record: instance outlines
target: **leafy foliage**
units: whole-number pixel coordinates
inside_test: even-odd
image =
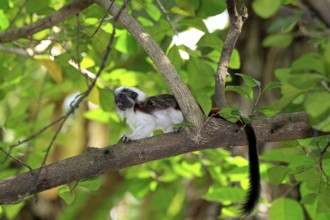
[[[105,13],[96,5],[92,5],[78,16],[69,18],[64,22],[30,36],[2,45],[11,48],[22,49],[24,53],[9,52],[0,48],[0,126],[0,147],[33,168],[41,167],[46,150],[58,127],[54,125],[37,137],[16,146],[15,144],[37,132],[67,112],[79,93],[84,92],[99,69],[106,46],[113,29],[109,18],[97,29]],[[240,156],[235,156],[222,148],[173,157],[140,165],[94,179],[81,181],[75,186],[64,186],[40,195],[39,203],[53,204],[57,199],[59,213],[49,213],[59,219],[76,219],[80,216],[99,219],[184,219],[196,200],[202,200],[206,204],[201,210],[215,202],[221,204],[221,217],[235,216],[239,213],[233,205],[242,201],[247,184],[247,160]],[[306,111],[317,136],[322,132],[330,132],[330,42],[328,36],[324,35],[325,26],[322,22],[306,27],[303,21],[303,11],[295,5],[295,1],[284,1],[254,0],[251,13],[268,21],[262,41],[258,42],[260,53],[277,50],[284,50],[294,44],[287,53],[297,47],[301,53],[273,69],[276,79],[269,80],[245,67],[247,58],[242,51],[250,48],[237,48],[232,55],[229,65],[232,76],[228,78],[227,95],[234,107],[224,109],[219,113],[229,121],[236,122],[242,115],[259,112],[267,116],[273,116],[280,112]],[[214,76],[227,29],[210,32],[203,19],[225,12],[225,1],[213,0],[141,0],[130,2],[128,10],[149,32],[167,54],[182,78],[191,90],[204,112],[210,112],[214,93]],[[150,95],[171,92],[150,59],[127,30],[119,25],[116,31],[114,47],[96,86],[87,98],[89,102],[83,103],[67,121],[58,136],[48,158],[49,163],[76,155],[86,150],[90,144],[102,146],[116,143],[126,127],[116,114],[112,90],[120,85],[136,86]],[[263,163],[261,167],[263,180],[275,187],[279,185],[286,187],[288,192],[298,190],[301,200],[282,192],[270,202],[263,198],[259,201],[270,206],[269,213],[270,219],[304,219],[303,208],[311,219],[330,219],[329,192],[330,163],[329,158],[329,136],[281,143],[279,147],[260,154]],[[68,3],[63,0],[42,1],[0,0],[0,31],[22,27],[50,14]],[[40,213],[33,213],[33,205],[27,200],[15,205],[1,205],[0,217],[14,219],[25,208],[40,219],[49,217]],[[27,167],[21,166],[0,151],[0,179],[28,171]],[[172,43],[174,35],[192,29],[197,29],[204,34],[197,42],[195,48]],[[287,17],[276,16],[279,9],[287,4],[298,11]],[[305,31],[307,42],[300,42],[298,26]],[[267,94],[281,93],[278,100],[267,100]],[[307,46],[313,46],[306,51],[301,50]],[[237,100],[249,104],[241,106]]]

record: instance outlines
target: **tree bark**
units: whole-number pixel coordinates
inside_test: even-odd
[[[201,131],[194,134],[183,129],[181,132],[166,134],[137,141],[133,141],[127,144],[121,143],[103,148],[91,148],[82,154],[19,175],[0,181],[0,204],[8,204],[18,202],[25,197],[57,186],[78,180],[93,177],[109,172],[155,160],[195,151],[207,149],[231,146],[243,145],[247,143],[243,129],[237,125],[229,123],[220,119],[209,118],[207,122]],[[259,117],[254,118],[252,125],[255,130],[258,143],[282,141],[303,138],[312,137],[314,133],[308,122],[308,116],[304,113],[286,113],[271,118]],[[195,135],[199,136],[199,144],[192,140]]]

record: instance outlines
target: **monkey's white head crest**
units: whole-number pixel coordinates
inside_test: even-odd
[[[125,90],[129,90],[134,92],[137,93],[137,99],[136,99],[138,103],[145,101],[147,97],[147,95],[145,93],[138,89],[134,87],[122,86],[115,89],[114,94],[117,95],[120,93]]]

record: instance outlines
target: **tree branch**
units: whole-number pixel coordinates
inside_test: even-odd
[[[62,7],[62,8],[46,17],[35,22],[20,28],[13,29],[0,33],[0,43],[9,42],[22,38],[29,36],[43,30],[51,27],[57,24],[78,13],[86,8],[92,4],[94,2],[91,0],[80,0],[78,1],[74,1]]]
[[[119,21],[132,35],[135,39],[143,48],[156,65],[162,75],[174,94],[174,95],[177,100],[184,115],[186,120],[192,122],[198,131],[203,125],[205,120],[205,116],[204,116],[192,95],[188,88],[184,83],[180,77],[176,70],[160,47],[152,38],[142,26],[132,17],[124,10],[122,14],[119,18]],[[112,1],[103,0],[95,0],[95,2],[101,6],[107,12]],[[114,3],[109,11],[112,16],[115,16],[118,12],[121,7]]]
[[[316,0],[318,1],[312,0],[306,0],[302,1],[304,2],[311,7],[311,9],[315,11],[317,16],[328,26],[326,27],[330,27],[330,13],[329,15],[330,2],[327,0]]]
[[[121,143],[103,148],[91,148],[86,152],[74,157],[69,158],[37,169],[0,181],[0,204],[8,204],[17,202],[30,195],[64,184],[78,180],[97,176],[105,173],[163,158],[165,158],[194,151],[221,147],[242,145],[247,143],[244,131],[239,126],[227,122],[220,119],[210,118],[203,128],[201,135],[201,143],[192,142],[193,136],[185,131],[174,133],[170,133],[154,137],[144,139],[126,144]],[[315,131],[309,126],[307,114],[303,113],[289,113],[279,115],[272,118],[256,117],[253,121],[252,126],[254,127],[259,143],[280,141],[312,137]]]
[[[243,5],[239,13],[236,7],[236,2],[232,0],[227,0],[227,8],[230,20],[230,27],[227,34],[221,54],[220,59],[218,65],[217,72],[215,75],[215,101],[216,107],[223,108],[227,106],[227,103],[225,95],[225,85],[226,77],[228,74],[228,67],[232,52],[235,47],[238,38],[241,32],[244,22],[247,18],[248,14],[247,15],[247,10]]]

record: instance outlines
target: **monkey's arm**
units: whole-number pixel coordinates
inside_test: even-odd
[[[121,137],[121,141],[127,142],[131,140],[138,140],[143,138],[150,137],[155,129],[156,124],[154,119],[152,115],[137,111],[134,114],[127,118],[127,123],[131,129],[132,130],[132,134],[125,134]]]

